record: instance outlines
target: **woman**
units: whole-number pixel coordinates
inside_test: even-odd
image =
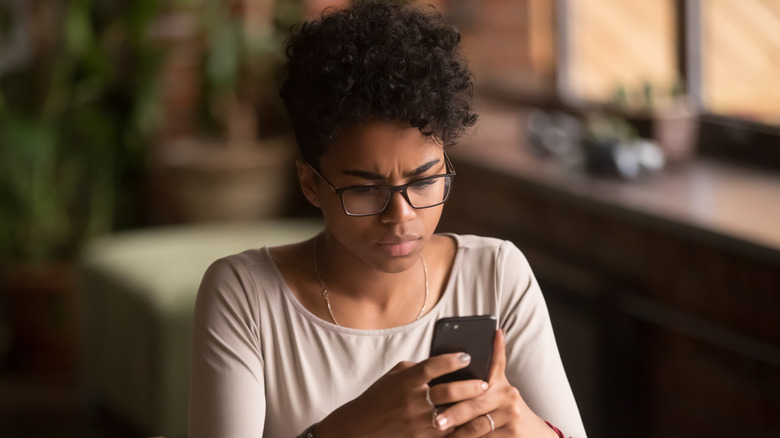
[[[322,210],[325,229],[311,240],[278,247],[250,250],[215,262],[205,274],[196,303],[189,437],[481,437],[562,437],[556,426],[571,436],[586,436],[560,360],[545,304],[530,268],[518,249],[509,242],[473,236],[434,234],[455,173],[444,151],[477,120],[470,106],[471,76],[458,48],[459,34],[430,12],[385,1],[359,1],[299,27],[287,45],[287,77],[281,93],[294,127],[301,154],[297,167],[300,186],[308,201]],[[469,355],[456,353],[427,358],[435,321],[443,316],[493,314],[498,321],[490,379],[427,386],[430,380],[468,365]],[[434,405],[453,404],[437,411]]]

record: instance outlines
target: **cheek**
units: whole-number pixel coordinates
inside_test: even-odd
[[[326,228],[340,246],[348,252],[361,257],[367,251],[366,244],[371,241],[377,233],[376,217],[351,217],[346,215],[339,207],[339,210],[330,210],[323,215]]]
[[[361,240],[361,236],[365,233],[365,230],[369,229],[373,223],[374,217],[355,217],[349,216],[343,211],[339,198],[334,199],[321,200],[321,205],[320,207],[326,227],[342,241]]]
[[[441,216],[443,212],[443,205],[434,207],[427,209],[418,211],[418,217],[424,224],[426,229],[425,231],[432,234],[435,230],[439,223]]]

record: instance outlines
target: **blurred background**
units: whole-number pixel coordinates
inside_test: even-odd
[[[479,126],[451,153],[459,177],[439,230],[490,235],[513,240],[527,255],[545,292],[563,359],[590,436],[689,437],[778,436],[780,406],[780,81],[780,0],[439,0],[431,2],[459,30],[474,73]],[[317,213],[300,196],[294,173],[295,145],[278,97],[283,42],[291,25],[344,2],[330,0],[66,0],[0,0],[0,435],[32,437],[185,437],[190,317],[198,282],[209,261],[236,251],[311,236],[317,229]]]

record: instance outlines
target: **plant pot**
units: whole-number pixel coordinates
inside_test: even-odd
[[[662,151],[667,165],[674,166],[688,162],[695,154],[698,137],[699,122],[697,114],[686,107],[678,104],[652,114],[629,116],[628,120],[636,129],[640,137],[654,140]]]
[[[293,178],[294,147],[289,137],[277,137],[239,146],[206,139],[189,139],[177,141],[162,148],[159,163],[160,181],[164,186],[169,209],[178,221],[191,222],[224,221],[249,221],[282,215],[287,209],[291,191],[295,186]]]
[[[49,264],[21,264],[4,268],[0,274],[0,309],[8,327],[9,341],[6,363],[12,368],[23,371],[60,373],[72,371],[76,346],[76,306],[73,283],[73,270],[69,264],[61,263]]]
[[[695,153],[698,136],[698,118],[693,112],[682,109],[674,109],[656,115],[653,127],[653,137],[661,148],[668,163],[673,165],[689,161]]]

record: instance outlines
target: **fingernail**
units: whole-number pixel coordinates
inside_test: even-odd
[[[471,358],[469,354],[465,353],[461,353],[458,357],[459,361],[462,363],[469,363]]]
[[[481,387],[483,391],[486,391],[489,387],[488,383],[483,381],[481,384]]]
[[[448,422],[448,418],[446,416],[440,415],[436,417],[436,421],[437,425],[440,430],[444,430],[445,429]]]

